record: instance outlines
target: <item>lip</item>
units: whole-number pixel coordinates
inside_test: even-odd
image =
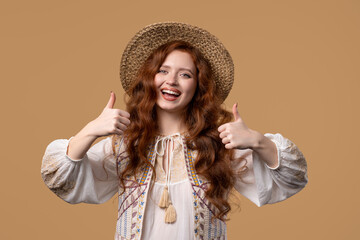
[[[173,101],[177,100],[180,96],[181,95],[181,91],[177,90],[178,89],[165,87],[160,89],[160,93],[163,99],[167,100],[168,101]],[[167,95],[165,95],[161,92],[164,90],[168,90],[178,93],[179,95],[175,97],[173,96],[165,94]]]
[[[179,97],[181,95],[181,91],[179,91],[179,90],[174,88],[164,87],[165,88],[161,88],[160,91],[167,90],[169,90],[175,92],[179,94]]]

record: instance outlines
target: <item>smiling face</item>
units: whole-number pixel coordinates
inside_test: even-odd
[[[155,76],[154,79],[157,92],[157,96],[156,107],[158,112],[160,110],[173,113],[181,113],[187,107],[194,95],[197,86],[196,69],[194,62],[190,54],[186,52],[178,50],[175,50],[168,54],[168,55]]]

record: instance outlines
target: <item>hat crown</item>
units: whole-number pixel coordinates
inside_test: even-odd
[[[123,53],[120,66],[120,75],[122,86],[127,93],[134,82],[138,71],[150,55],[160,46],[171,41],[177,40],[181,40],[186,42],[198,49],[209,63],[212,70],[216,88],[223,102],[225,100],[231,90],[234,79],[234,67],[232,59],[229,53],[221,42],[213,35],[207,31],[199,27],[184,23],[174,22],[162,22],[152,24],[145,27],[137,33],[134,36],[127,45]]]

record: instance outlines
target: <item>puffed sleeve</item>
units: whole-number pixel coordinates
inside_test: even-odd
[[[247,169],[240,177],[238,177],[235,185],[235,189],[258,206],[279,202],[284,200],[295,194],[305,187],[308,181],[307,172],[307,164],[305,158],[302,153],[294,143],[288,139],[284,137],[279,133],[274,134],[266,133],[265,136],[275,143],[277,149],[278,161],[278,165],[274,168],[270,168],[265,162],[261,160],[256,152],[250,149],[240,150],[235,150],[235,159],[232,164],[234,169],[244,169],[245,165]]]
[[[113,137],[116,135],[111,135],[94,144],[87,152],[83,158],[79,160],[72,160],[67,154],[68,143],[73,137],[69,139],[58,139],[51,142],[47,147],[42,160],[41,173],[43,179],[48,188],[65,201],[73,204],[83,202],[97,204],[105,202],[111,198],[118,190],[118,179],[116,165],[117,152],[121,151],[122,147],[122,139]],[[120,150],[116,151],[112,144],[113,140],[116,147]],[[119,161],[117,165],[122,165]]]

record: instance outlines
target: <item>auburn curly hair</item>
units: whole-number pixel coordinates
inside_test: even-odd
[[[130,114],[130,124],[124,133],[127,156],[130,160],[123,171],[119,175],[121,186],[125,188],[124,180],[128,176],[137,176],[143,166],[150,166],[154,172],[154,178],[156,177],[155,169],[147,158],[149,146],[154,141],[158,131],[156,110],[156,104],[157,94],[154,82],[154,78],[168,54],[175,50],[183,51],[190,54],[196,67],[197,73],[197,89],[183,116],[188,132],[186,143],[189,148],[197,151],[197,156],[195,160],[195,169],[197,174],[201,175],[211,183],[206,191],[206,196],[209,201],[216,206],[218,210],[214,217],[224,221],[227,213],[231,210],[229,199],[229,195],[234,186],[235,180],[235,174],[230,165],[233,154],[233,150],[225,149],[224,145],[221,140],[217,129],[221,125],[232,120],[232,114],[224,109],[216,89],[211,69],[209,64],[198,49],[183,41],[173,41],[161,46],[152,53],[145,62],[139,71],[135,82],[129,92],[129,97],[125,100],[127,110]]]

